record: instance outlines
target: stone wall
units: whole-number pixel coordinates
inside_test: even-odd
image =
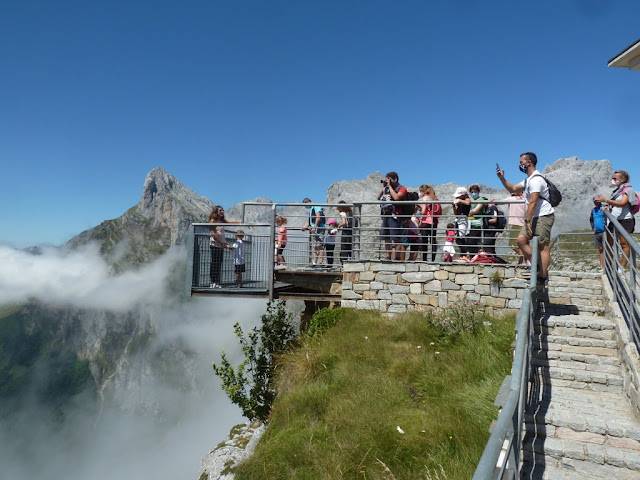
[[[437,265],[418,263],[399,263],[378,261],[345,263],[343,267],[342,298],[341,307],[375,310],[385,313],[400,313],[410,311],[422,311],[435,308],[444,308],[450,304],[464,301],[477,303],[485,307],[486,313],[517,313],[521,306],[524,290],[529,283],[521,275],[525,268],[510,265],[464,264]]]
[[[629,329],[623,316],[607,278],[603,276],[602,281],[606,314],[614,321],[617,335],[619,358],[622,366],[623,388],[631,404],[640,412],[640,356]]]

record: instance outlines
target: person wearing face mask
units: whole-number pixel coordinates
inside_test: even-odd
[[[469,252],[472,256],[477,254],[482,244],[483,232],[483,220],[486,213],[486,204],[477,202],[478,200],[485,201],[488,199],[480,196],[480,189],[479,185],[475,184],[469,187],[470,196],[472,200],[469,215],[469,222],[470,230],[467,239],[467,247]]]
[[[528,176],[525,180],[516,184],[509,182],[504,175],[504,170],[496,169],[496,173],[505,188],[511,193],[519,193],[524,192],[525,198],[525,211],[524,226],[517,237],[516,242],[527,261],[531,260],[532,252],[530,242],[534,236],[538,236],[540,262],[537,283],[544,286],[548,279],[548,271],[551,259],[550,251],[551,231],[554,221],[554,210],[549,201],[549,188],[544,178],[537,169],[537,157],[532,151],[521,154],[519,162],[519,170]]]
[[[611,185],[614,189],[609,198],[601,195],[594,197],[594,201],[608,204],[611,208],[611,213],[628,233],[633,233],[635,226],[635,220],[631,208],[632,204],[631,200],[635,201],[636,195],[629,182],[629,173],[623,170],[617,170],[612,176]],[[628,243],[622,235],[618,235],[619,242],[624,253],[621,260],[621,271],[618,273],[623,273],[627,266],[627,260],[630,255],[630,247]],[[609,235],[607,235],[607,241],[611,245],[613,241],[612,233],[613,231],[613,224],[609,223],[608,227]]]

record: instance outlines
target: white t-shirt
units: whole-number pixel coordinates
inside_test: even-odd
[[[238,239],[231,245],[234,249],[234,265],[245,265],[244,245],[243,240]]]
[[[547,183],[538,170],[535,170],[528,178],[518,184],[524,187],[525,200],[528,208],[531,193],[539,193],[539,201],[537,202],[536,209],[534,213],[534,217],[545,216],[555,213],[553,208],[547,199],[549,198],[549,189]]]

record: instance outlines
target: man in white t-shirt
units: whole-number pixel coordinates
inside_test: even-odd
[[[546,284],[548,277],[548,270],[551,258],[550,253],[551,229],[554,222],[554,210],[549,201],[549,189],[546,181],[537,169],[537,156],[531,152],[526,152],[520,156],[519,167],[520,171],[526,174],[527,178],[522,182],[515,184],[510,183],[504,176],[504,170],[496,169],[497,175],[506,189],[511,193],[519,193],[524,192],[525,198],[525,223],[516,241],[526,259],[531,261],[532,251],[529,243],[533,237],[537,236],[539,240],[540,268],[538,276],[538,284]]]

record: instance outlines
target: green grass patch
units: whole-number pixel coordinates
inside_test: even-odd
[[[253,456],[239,466],[236,472],[236,479],[394,479],[471,478],[489,436],[488,427],[497,414],[493,401],[504,376],[508,374],[512,363],[511,350],[515,318],[488,320],[459,308],[457,312],[474,318],[453,319],[451,311],[440,315],[407,314],[389,319],[376,313],[343,309],[335,326],[305,341],[301,348],[282,358],[278,397],[273,408],[269,425]]]

